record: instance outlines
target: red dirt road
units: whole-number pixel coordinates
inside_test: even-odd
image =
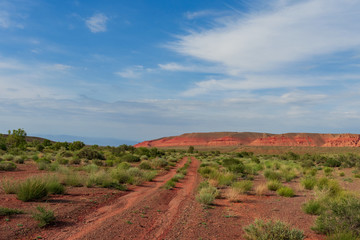
[[[171,179],[176,173],[176,169],[172,169],[165,175],[158,177],[153,181],[136,188],[130,193],[122,197],[117,199],[109,205],[97,209],[92,213],[85,217],[83,221],[75,225],[66,227],[60,230],[56,229],[46,230],[37,235],[47,239],[68,239],[72,240],[77,239],[161,239],[172,226],[172,223],[179,212],[179,207],[184,200],[191,196],[197,184],[197,169],[199,165],[198,161],[194,159],[189,167],[187,176],[172,190],[168,190],[161,188],[165,182]],[[178,165],[179,168],[184,165],[186,161],[186,157]]]
[[[188,169],[188,173],[184,179],[180,180],[172,190],[167,190],[161,187],[176,174],[176,169],[183,166],[188,158],[184,158],[172,169],[164,175],[156,177],[153,182],[148,182],[127,192],[119,192],[108,189],[94,188],[69,188],[69,195],[53,196],[46,204],[53,209],[58,217],[59,222],[42,230],[36,227],[36,221],[30,224],[29,217],[20,215],[11,217],[9,222],[2,222],[4,218],[0,219],[0,239],[35,239],[39,237],[43,239],[139,239],[187,239],[235,239],[244,240],[244,227],[252,223],[256,218],[280,220],[304,231],[307,240],[325,239],[325,237],[314,233],[311,228],[316,217],[304,213],[301,209],[302,204],[312,197],[313,193],[307,190],[299,189],[299,179],[287,184],[296,190],[297,195],[293,198],[280,197],[268,191],[265,196],[257,196],[252,192],[246,195],[242,195],[239,202],[233,203],[224,198],[216,199],[214,205],[209,208],[205,208],[195,200],[196,188],[201,179],[197,172],[200,162],[194,158]],[[23,203],[11,195],[0,194],[0,198],[7,207],[25,208],[30,206],[35,206],[39,203]],[[264,184],[266,180],[261,174],[254,178],[254,185]],[[358,179],[351,184],[358,185]],[[25,229],[33,229],[25,233]],[[221,189],[222,193],[227,189]],[[24,225],[21,229],[18,225]]]

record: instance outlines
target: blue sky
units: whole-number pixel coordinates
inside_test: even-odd
[[[90,1],[0,0],[0,132],[4,133],[9,129],[23,128],[31,135],[67,135],[97,138],[124,139],[138,141],[190,132],[227,131],[249,131],[279,133],[292,132],[359,133],[360,105],[360,3],[355,0],[254,0],[214,0],[202,1],[176,0]]]

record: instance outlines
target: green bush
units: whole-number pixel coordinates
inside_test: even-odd
[[[48,177],[46,180],[46,188],[49,194],[64,194],[65,192],[65,188],[59,181],[56,177]]]
[[[249,240],[303,240],[305,237],[302,231],[295,229],[291,229],[290,226],[280,221],[275,222],[271,221],[266,222],[262,220],[256,219],[254,223],[245,227],[245,238]]]
[[[47,210],[44,208],[40,206],[37,206],[36,209],[37,212],[34,212],[32,215],[32,216],[35,220],[39,221],[39,227],[43,227],[52,223],[55,222],[56,218],[53,211],[51,210]]]
[[[315,222],[314,230],[319,233],[328,234],[340,232],[350,232],[359,237],[360,235],[360,200],[353,196],[349,195],[347,196],[338,198],[328,202],[327,205],[327,210],[322,212]]]
[[[150,162],[145,160],[143,161],[139,164],[139,168],[141,169],[148,170],[152,168]]]
[[[17,156],[14,158],[14,162],[18,164],[24,164],[26,157],[27,156]]]
[[[239,193],[245,193],[251,191],[251,190],[253,186],[253,182],[249,180],[241,180],[243,181],[239,181],[232,184],[232,188]]]
[[[296,194],[294,194],[294,190],[292,188],[288,187],[284,187],[286,186],[282,187],[277,190],[277,194],[281,196],[288,197],[292,197]]]
[[[216,179],[218,182],[219,186],[230,186],[236,178],[234,174],[230,173],[225,173],[227,174],[218,174],[216,178]]]
[[[117,168],[118,169],[113,169],[111,172],[111,176],[118,181],[118,182],[122,184],[126,183],[130,183],[132,178],[129,174],[125,169]]]
[[[0,216],[8,216],[18,214],[23,214],[24,212],[24,211],[17,209],[13,209],[2,207],[0,207]]]
[[[15,163],[8,161],[4,161],[0,162],[0,171],[12,171],[16,169],[17,167]]]
[[[4,159],[6,161],[12,161],[14,158],[15,157],[11,154],[8,153],[4,155],[3,154],[2,159]]]
[[[121,161],[126,162],[131,162],[129,163],[136,162],[140,162],[140,158],[137,156],[131,154],[127,154],[121,157]]]
[[[19,185],[17,181],[7,180],[9,179],[3,179],[1,182],[1,187],[3,191],[7,194],[15,194],[17,192],[18,188]]]
[[[359,239],[354,233],[345,231],[346,232],[341,232],[332,234],[327,237],[327,240],[352,240]]]
[[[157,173],[157,171],[145,171],[143,174],[143,178],[147,181],[151,181],[156,177]]]
[[[176,180],[175,182],[172,178],[171,180],[167,181],[164,186],[164,188],[169,190],[170,189],[174,188],[176,185]]]
[[[315,188],[316,183],[316,179],[312,177],[306,177],[308,178],[304,178],[301,182],[301,184],[305,189],[309,190],[313,190],[314,186]]]
[[[154,159],[153,162],[154,167],[159,168],[163,168],[167,166],[168,164],[168,163],[165,159],[161,158],[156,158],[158,159]]]
[[[80,158],[84,158],[89,160],[96,159],[105,160],[105,159],[104,155],[100,152],[92,148],[85,147],[80,150],[77,155]]]
[[[72,171],[68,171],[65,175],[63,179],[63,183],[67,186],[77,187],[81,187],[83,186],[83,182],[81,178],[78,173]]]
[[[219,191],[214,187],[210,186],[207,184],[203,184],[203,186],[199,186],[199,191],[196,197],[196,200],[200,203],[205,205],[209,205],[213,203],[215,199],[219,194]]]
[[[38,200],[44,198],[48,193],[45,182],[38,178],[30,178],[19,184],[16,194],[18,199],[25,202],[29,201]]]
[[[268,182],[267,183],[267,188],[271,191],[277,191],[281,186],[282,188],[282,184],[277,180],[272,180]]]
[[[324,208],[321,203],[317,200],[311,200],[304,204],[303,204],[302,208],[305,213],[312,215],[320,215]]]
[[[281,174],[278,172],[276,172],[272,170],[267,169],[269,170],[265,170],[264,173],[265,178],[269,180],[276,180],[280,181],[282,178]]]

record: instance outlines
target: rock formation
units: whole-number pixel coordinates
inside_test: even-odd
[[[178,136],[166,137],[154,140],[146,141],[136,144],[135,147],[165,147],[188,146],[239,146],[243,145],[248,146],[302,146],[325,147],[360,147],[360,134],[328,134],[306,133],[297,133],[275,134],[264,133],[246,132],[215,132],[213,133],[188,133]]]

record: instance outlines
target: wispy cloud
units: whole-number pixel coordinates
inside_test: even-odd
[[[87,19],[86,20],[85,22],[87,27],[91,30],[90,31],[94,33],[105,32],[107,31],[107,22],[109,19],[107,16],[102,13],[99,13],[95,14],[91,17]]]
[[[360,22],[360,5],[355,1],[319,0],[311,0],[313,1],[289,2],[278,5],[272,9],[248,14],[237,18],[227,19],[222,22],[226,25],[210,29],[191,33],[180,37],[178,42],[173,45],[173,49],[182,54],[191,56],[200,59],[221,64],[228,67],[231,71],[239,73],[250,72],[260,72],[285,68],[294,63],[312,59],[316,57],[338,53],[343,51],[360,50],[360,33],[357,29],[357,24],[348,24]]]
[[[129,67],[117,72],[114,74],[124,78],[133,78],[131,79],[139,78],[145,73],[149,73],[154,71],[153,69],[149,68],[144,68],[144,66],[140,65],[135,66]]]
[[[212,16],[216,16],[222,14],[218,11],[210,10],[203,10],[199,11],[191,12],[189,11],[184,14],[184,15],[187,19],[191,20],[193,19],[205,17]]]

